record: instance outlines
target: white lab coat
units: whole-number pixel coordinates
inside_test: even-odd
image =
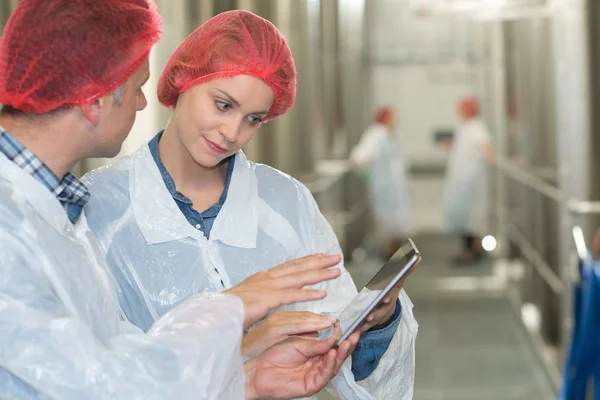
[[[446,176],[444,199],[444,209],[447,229],[451,233],[460,234],[481,235],[486,233],[489,207],[487,165],[482,152],[482,146],[490,141],[489,133],[483,121],[479,118],[473,118],[462,125],[457,131],[449,157]]]
[[[359,142],[352,150],[350,156],[351,160],[364,167],[371,167],[369,179],[370,196],[376,223],[388,235],[399,237],[407,237],[413,233],[414,227],[411,215],[409,195],[407,184],[403,153],[400,139],[396,135],[392,136],[386,126],[382,124],[372,124],[364,133]]]
[[[342,254],[333,231],[321,213],[308,189],[296,180],[270,167],[249,162],[241,151],[237,153],[227,198],[213,225],[209,240],[198,230],[189,224],[167,189],[148,147],[144,145],[135,153],[110,166],[92,172],[83,178],[93,194],[87,209],[91,228],[100,239],[107,254],[107,259],[121,286],[121,302],[127,315],[136,315],[135,323],[143,328],[183,300],[203,291],[219,291],[237,284],[250,275],[299,257],[317,252]],[[414,349],[417,326],[408,297],[402,291],[401,300],[403,309],[401,323],[390,346],[378,367],[362,387],[355,383],[348,359],[334,385],[344,399],[412,399],[414,372]],[[286,310],[306,310],[318,313],[340,313],[358,293],[350,276],[341,264],[342,275],[335,280],[316,285],[329,293],[324,300],[287,306]]]
[[[52,192],[0,153],[0,398],[48,398],[65,400],[118,399],[128,400],[169,399],[243,399],[245,393],[243,363],[239,350],[244,318],[243,305],[237,297],[224,295],[200,295],[174,309],[154,324],[147,334],[122,319],[112,278],[102,261],[102,257],[83,215],[76,225],[71,224],[64,209]]]

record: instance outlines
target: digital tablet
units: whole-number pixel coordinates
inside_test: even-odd
[[[370,290],[383,287],[385,288],[373,298],[372,296],[364,297],[359,294],[340,315],[339,318],[342,334],[336,343],[336,347],[349,337],[381,302],[386,296],[399,282],[406,275],[420,262],[421,256],[413,241],[409,238],[399,249],[378,271],[365,287]]]

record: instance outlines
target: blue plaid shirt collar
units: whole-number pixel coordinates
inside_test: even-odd
[[[90,193],[86,186],[82,183],[73,175],[69,173],[60,179],[34,154],[0,126],[0,153],[2,153],[15,164],[39,181],[52,192],[64,207],[71,222],[75,224],[81,215],[83,208],[88,202],[90,197]]]

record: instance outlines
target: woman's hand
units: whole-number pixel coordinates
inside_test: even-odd
[[[401,283],[393,288],[384,299],[366,319],[361,325],[359,329],[360,332],[365,332],[374,328],[376,329],[381,328],[388,324],[394,314],[396,307],[396,300],[398,297],[403,284]]]
[[[364,323],[360,325],[359,332],[365,332],[374,328],[379,329],[387,325],[394,314],[396,307],[396,299],[398,299],[400,292],[407,278],[416,268],[418,264],[417,262],[389,293],[373,312],[367,317]]]
[[[267,316],[270,311],[285,305],[294,303],[321,299],[327,296],[325,291],[305,288],[306,286],[337,278],[341,272],[339,268],[332,268],[341,261],[341,256],[317,254],[308,256],[287,262],[271,269],[256,273],[247,278],[239,284],[223,292],[240,298],[244,305],[245,314],[244,329],[248,329]]]

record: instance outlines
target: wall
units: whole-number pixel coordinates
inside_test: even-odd
[[[371,87],[372,107],[386,104],[393,105],[399,113],[399,128],[405,149],[406,159],[412,173],[409,178],[409,192],[416,229],[420,231],[439,232],[443,229],[442,201],[443,195],[443,172],[447,155],[433,140],[432,134],[438,129],[455,129],[459,122],[455,104],[461,96],[481,94],[482,70],[479,65],[484,54],[482,50],[484,38],[478,25],[456,17],[414,13],[409,0],[378,0],[371,2],[367,64],[371,73]]]
[[[470,68],[458,68],[447,64],[434,66],[412,65],[376,65],[371,68],[373,83],[373,100],[376,105],[389,104],[394,105],[398,111],[399,117],[399,127],[406,150],[407,160],[412,166],[443,165],[447,155],[432,141],[432,134],[436,129],[445,128],[455,129],[459,121],[456,111],[456,100],[462,96],[473,93],[476,89],[475,78],[477,71]]]
[[[462,96],[475,94],[479,92],[481,74],[478,65],[483,56],[482,45],[484,38],[478,25],[456,16],[425,14],[416,13],[409,0],[382,0],[373,3],[369,27],[368,62],[371,72],[373,105],[392,104],[398,109],[408,161],[414,166],[442,166],[445,162],[445,153],[433,143],[432,134],[438,129],[454,129],[459,122],[456,112],[456,100]]]

